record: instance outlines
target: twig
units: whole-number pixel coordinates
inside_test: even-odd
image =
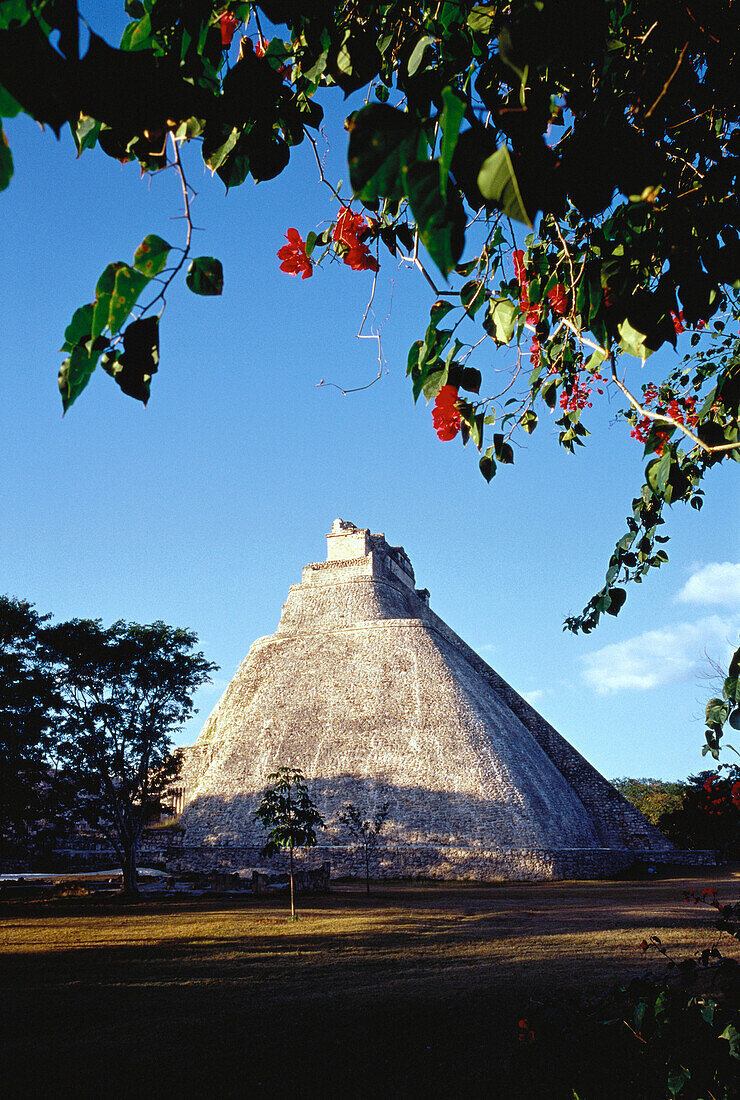
[[[333,195],[341,205],[345,205],[341,196],[324,174],[323,165],[319,156],[316,140],[313,137],[304,126],[304,134],[308,139],[313,149],[314,155],[318,166],[320,182],[327,186]]]
[[[325,382],[323,378],[316,384],[316,388],[326,386],[337,389],[344,395],[369,389],[383,377],[383,363],[381,337],[379,332],[366,334],[362,332],[371,310],[377,287],[377,272],[374,275],[370,298],[365,309],[357,335],[357,339],[366,339],[377,340],[378,350],[378,361],[379,367],[377,375],[368,383],[361,386],[346,388],[332,382]]]
[[[575,283],[575,279],[571,255],[569,251],[565,240],[561,232],[557,219],[553,217],[553,220],[557,234],[559,238],[569,265],[571,283],[571,287],[574,288]]]
[[[645,115],[646,119],[650,117],[652,113],[660,101],[665,95],[672,81],[676,75],[681,65],[690,42],[687,40],[684,45],[679,56],[677,63],[657,98]]]
[[[170,132],[174,155],[174,165],[180,180],[183,198],[184,212],[180,217],[186,221],[187,227],[185,245],[183,249],[181,258],[164,282],[161,290],[147,305],[141,312],[145,313],[150,309],[160,300],[165,304],[165,294],[173,280],[182,268],[189,254],[194,228],[191,213],[191,191],[193,198],[197,195],[188,184],[184,173],[178,144],[174,133]]]

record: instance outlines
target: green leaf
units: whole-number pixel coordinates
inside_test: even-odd
[[[405,197],[401,172],[403,165],[412,164],[424,156],[426,141],[422,131],[409,114],[383,104],[371,104],[357,112],[347,123],[350,135],[348,152],[351,184],[355,195],[365,203],[372,203],[385,196],[395,203]]]
[[[481,280],[470,280],[461,289],[460,294],[461,302],[467,313],[472,318],[485,301],[485,283]]]
[[[711,698],[707,704],[705,712],[706,724],[713,725],[721,727],[727,720],[730,708],[726,703],[717,698]]]
[[[476,5],[471,11],[468,17],[467,23],[472,31],[488,34],[496,17],[498,7],[497,3],[487,5]]]
[[[110,305],[108,319],[108,326],[112,334],[116,334],[128,317],[137,301],[140,294],[149,281],[147,277],[125,263],[116,270],[113,290],[110,300]]]
[[[242,131],[236,126],[227,126],[220,129],[207,128],[204,135],[202,147],[202,153],[203,159],[212,172],[216,172],[225,161],[236,145]]]
[[[7,118],[15,117],[22,109],[19,103],[0,85],[0,117]]]
[[[514,170],[509,150],[506,146],[502,146],[484,161],[477,178],[477,185],[482,195],[487,202],[499,209],[510,218],[523,223],[532,228],[533,223],[525,207]]]
[[[186,284],[193,293],[204,296],[214,296],[221,295],[223,288],[223,270],[221,262],[213,257],[197,257],[190,263],[186,277]]]
[[[689,1070],[682,1067],[672,1068],[668,1074],[666,1082],[669,1093],[671,1097],[677,1097],[689,1079],[691,1075]]]
[[[488,448],[479,461],[479,466],[481,473],[489,484],[496,473],[497,467],[492,452],[492,448]]]
[[[92,328],[91,334],[93,338],[99,337],[108,326],[111,301],[114,289],[116,273],[126,264],[121,261],[108,264],[99,278],[96,287]]]
[[[448,376],[448,371],[445,366],[443,369],[435,371],[427,375],[422,384],[421,391],[425,398],[429,401],[436,397],[443,386],[447,384]]]
[[[629,320],[625,318],[618,326],[619,340],[622,349],[629,354],[645,360],[655,351],[646,345],[647,335],[640,332],[630,324]]]
[[[421,340],[416,340],[410,349],[407,358],[407,376],[412,374],[419,364],[420,355],[422,354],[424,345]]]
[[[436,329],[447,314],[455,308],[449,301],[440,299],[433,304],[430,311],[430,326]]]
[[[514,453],[511,444],[505,441],[503,433],[494,433],[494,452],[498,460],[503,464],[514,464]]]
[[[78,156],[86,149],[94,148],[96,144],[101,128],[101,123],[94,119],[81,113],[75,125],[70,122],[70,126],[77,150]]]
[[[597,351],[594,351],[585,364],[585,369],[592,371],[596,371],[607,358],[608,354],[605,350],[601,349]]]
[[[653,491],[658,494],[663,494],[669,481],[671,465],[673,458],[671,451],[667,448],[660,459],[653,460],[646,468],[646,477],[648,484]]]
[[[137,22],[129,25],[125,29],[121,44],[121,48],[133,51],[137,50],[150,48],[152,44],[152,29],[151,18],[149,14],[145,13],[143,17]]]
[[[456,191],[449,191],[446,202],[441,191],[439,161],[434,160],[403,165],[402,172],[406,191],[422,242],[444,277],[452,270],[462,254],[465,239],[464,234],[466,218],[460,197]]]
[[[100,350],[92,350],[86,345],[79,344],[73,348],[70,356],[63,362],[58,375],[58,383],[65,413],[88,384],[89,379],[95,368],[100,354]]]
[[[31,4],[26,0],[3,0],[0,4],[0,29],[6,30],[12,27],[19,27],[26,23],[31,17],[33,13]]]
[[[740,1058],[740,1033],[732,1023],[728,1023],[724,1030],[720,1033],[719,1038],[727,1040],[730,1047],[730,1056],[737,1059]]]
[[[0,126],[0,191],[5,190],[8,186],[13,174],[14,169],[12,156],[4,130]]]
[[[135,269],[150,278],[161,273],[166,266],[168,257],[172,246],[155,234],[149,234],[144,239],[136,251],[134,262]]]
[[[72,351],[75,346],[86,341],[91,338],[94,309],[94,302],[82,306],[77,309],[65,331],[65,341],[62,347],[62,351]]]
[[[459,132],[465,109],[465,102],[449,87],[445,87],[442,92],[443,108],[440,121],[442,136],[439,159],[442,194],[446,197],[448,178],[453,157],[459,136]]]
[[[525,432],[531,434],[536,428],[538,421],[537,415],[532,409],[525,411],[522,417],[520,423]]]
[[[500,345],[508,344],[512,338],[516,327],[516,323],[519,312],[518,305],[508,298],[491,298],[489,301],[483,326],[487,333]]]
[[[420,67],[427,49],[434,43],[431,37],[425,35],[418,41],[411,54],[409,59],[407,68],[409,76],[413,76]]]
[[[248,141],[244,139],[247,135],[242,135],[233,148],[229,150],[228,156],[220,162],[216,170],[217,174],[224,184],[228,192],[230,188],[240,186],[244,183],[250,170],[250,153]]]

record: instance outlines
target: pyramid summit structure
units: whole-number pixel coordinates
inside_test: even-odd
[[[275,634],[255,641],[192,748],[186,750],[183,854],[196,867],[260,866],[264,835],[253,815],[271,772],[284,765],[302,769],[327,826],[306,858],[312,863],[330,859],[334,874],[357,873],[361,857],[337,816],[348,802],[370,815],[386,802],[391,807],[374,860],[374,875],[491,879],[577,877],[607,875],[642,856],[654,862],[681,859],[681,854],[525,701],[430,609],[428,591],[417,588],[411,563],[403,547],[389,545],[384,536],[337,519],[328,535],[327,561],[305,566],[301,583],[291,587]]]

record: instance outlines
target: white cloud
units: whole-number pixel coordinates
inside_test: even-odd
[[[533,690],[522,693],[523,698],[533,706],[542,700],[545,693],[544,689],[535,689]]]
[[[724,562],[714,562],[704,566],[691,575],[676,597],[681,602],[720,604],[727,607],[740,605],[740,563]]]
[[[649,631],[629,640],[603,647],[584,658],[583,680],[601,696],[623,690],[642,691],[690,680],[706,667],[705,651],[720,663],[726,664],[734,647],[733,642],[740,624],[735,620],[714,615],[692,623],[684,622],[661,630]]]

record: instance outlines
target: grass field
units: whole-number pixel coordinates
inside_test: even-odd
[[[694,875],[642,882],[463,885],[380,884],[368,900],[361,886],[342,884],[328,897],[304,899],[299,922],[288,922],[282,900],[254,898],[124,902],[108,899],[13,902],[0,906],[0,1014],[3,1096],[416,1096],[555,1096],[542,1081],[550,1059],[578,1056],[550,1039],[525,1047],[517,1042],[519,1018],[555,1011],[573,995],[596,995],[610,984],[641,973],[648,965],[638,943],[653,932],[679,951],[693,952],[711,942],[711,913],[682,902],[682,890],[700,880]],[[728,902],[740,895],[740,875],[722,871],[705,878]],[[595,1098],[623,1095],[607,1072]]]

